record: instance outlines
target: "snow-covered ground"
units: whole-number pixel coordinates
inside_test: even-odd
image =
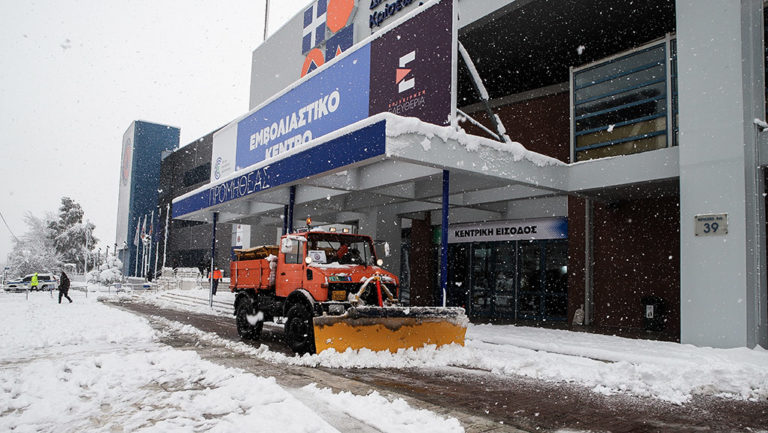
[[[224,367],[201,359],[195,352],[178,350],[158,343],[158,336],[145,319],[97,302],[97,294],[73,290],[69,293],[75,302],[58,304],[58,299],[47,292],[23,293],[0,293],[0,431],[28,432],[201,431],[228,432],[254,431],[267,432],[335,432],[334,421],[322,415],[329,412],[364,417],[359,421],[385,432],[459,432],[464,430],[456,419],[441,417],[431,412],[412,408],[404,401],[373,393],[363,396],[335,392],[312,385],[299,389],[287,389],[278,385],[274,378],[260,377],[238,369]],[[106,292],[106,288],[95,288],[103,291],[100,296],[131,296]],[[325,407],[322,414],[310,408]]]
[[[116,292],[91,285],[87,299],[82,289],[69,292],[76,303],[59,305],[50,293],[0,293],[0,426],[0,431],[241,431],[246,426],[257,431],[314,432],[336,431],[328,414],[367,414],[361,421],[382,431],[447,432],[464,430],[457,420],[410,407],[405,401],[374,393],[364,396],[335,392],[312,385],[299,389],[285,389],[273,379],[203,361],[195,352],[176,350],[158,343],[158,336],[145,319],[100,303],[96,299],[122,297],[184,310],[220,315],[223,320],[231,320],[232,294],[225,289],[216,296],[213,310],[208,306],[206,290]],[[340,367],[432,368],[461,371],[506,376],[523,376],[581,385],[601,394],[626,393],[683,404],[695,395],[765,401],[768,397],[768,351],[761,349],[716,349],[548,329],[490,325],[470,325],[465,345],[378,353],[365,350],[337,353],[329,350],[317,355],[288,356],[270,349],[227,340],[183,324],[167,321],[169,328],[269,361],[294,365]],[[265,327],[281,327],[268,322]]]
[[[603,394],[625,393],[655,398],[674,403],[685,403],[695,395],[715,396],[724,398],[765,401],[768,397],[768,351],[761,348],[718,349],[671,343],[567,331],[506,325],[469,325],[465,348],[456,345],[440,348],[429,347],[418,350],[404,350],[394,354],[386,352],[376,353],[365,350],[338,353],[332,350],[301,357],[290,357],[270,350],[265,345],[257,348],[242,343],[226,343],[231,347],[271,361],[307,366],[408,368],[413,367],[470,367],[500,375],[532,377],[549,381],[574,383]],[[207,290],[173,291],[169,293],[145,293],[143,298],[160,306],[221,315],[224,320],[231,320],[233,295],[225,289],[216,294],[213,311],[208,305]],[[201,339],[220,339],[212,334],[207,334],[188,326],[169,324],[184,332],[196,333]]]

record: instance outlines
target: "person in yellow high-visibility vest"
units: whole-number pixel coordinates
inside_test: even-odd
[[[38,290],[38,274],[36,273],[34,273],[30,281],[30,290],[34,290],[32,291]]]

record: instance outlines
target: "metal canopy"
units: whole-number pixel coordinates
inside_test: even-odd
[[[210,222],[215,211],[219,222],[274,226],[282,226],[284,206],[289,203],[290,187],[296,187],[294,214],[297,221],[311,216],[315,224],[355,222],[373,208],[386,207],[402,217],[419,217],[425,212],[440,210],[442,205],[442,172],[449,169],[451,175],[449,203],[453,222],[503,219],[509,201],[552,195],[562,195],[567,187],[567,166],[559,161],[512,146],[456,132],[450,129],[384,113],[361,121],[329,138],[323,138],[286,155],[281,161],[249,167],[218,183],[207,185],[174,200],[174,218],[178,219]],[[267,173],[269,186],[260,190],[236,182],[254,173]],[[241,190],[219,203],[211,197],[228,188],[232,192],[232,185]],[[329,158],[312,166],[309,158]],[[337,164],[333,159],[346,157],[346,164]],[[374,132],[363,137],[363,131]],[[361,155],[352,155],[360,149]]]

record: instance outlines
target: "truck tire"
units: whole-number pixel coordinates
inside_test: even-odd
[[[315,349],[314,344],[314,338],[312,316],[311,312],[304,306],[300,304],[296,304],[289,309],[287,313],[287,319],[285,325],[285,336],[286,342],[291,349],[297,354],[314,353]]]
[[[237,309],[236,316],[236,323],[237,331],[241,338],[246,339],[259,339],[263,326],[263,320],[257,322],[254,326],[249,322],[247,316],[250,315],[256,315],[258,311],[253,303],[249,302],[241,302]]]

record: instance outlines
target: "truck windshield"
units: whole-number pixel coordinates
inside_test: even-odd
[[[373,265],[375,262],[375,257],[370,239],[366,237],[351,235],[328,233],[316,233],[309,235],[308,253],[312,260],[316,263],[360,264],[367,265]]]

